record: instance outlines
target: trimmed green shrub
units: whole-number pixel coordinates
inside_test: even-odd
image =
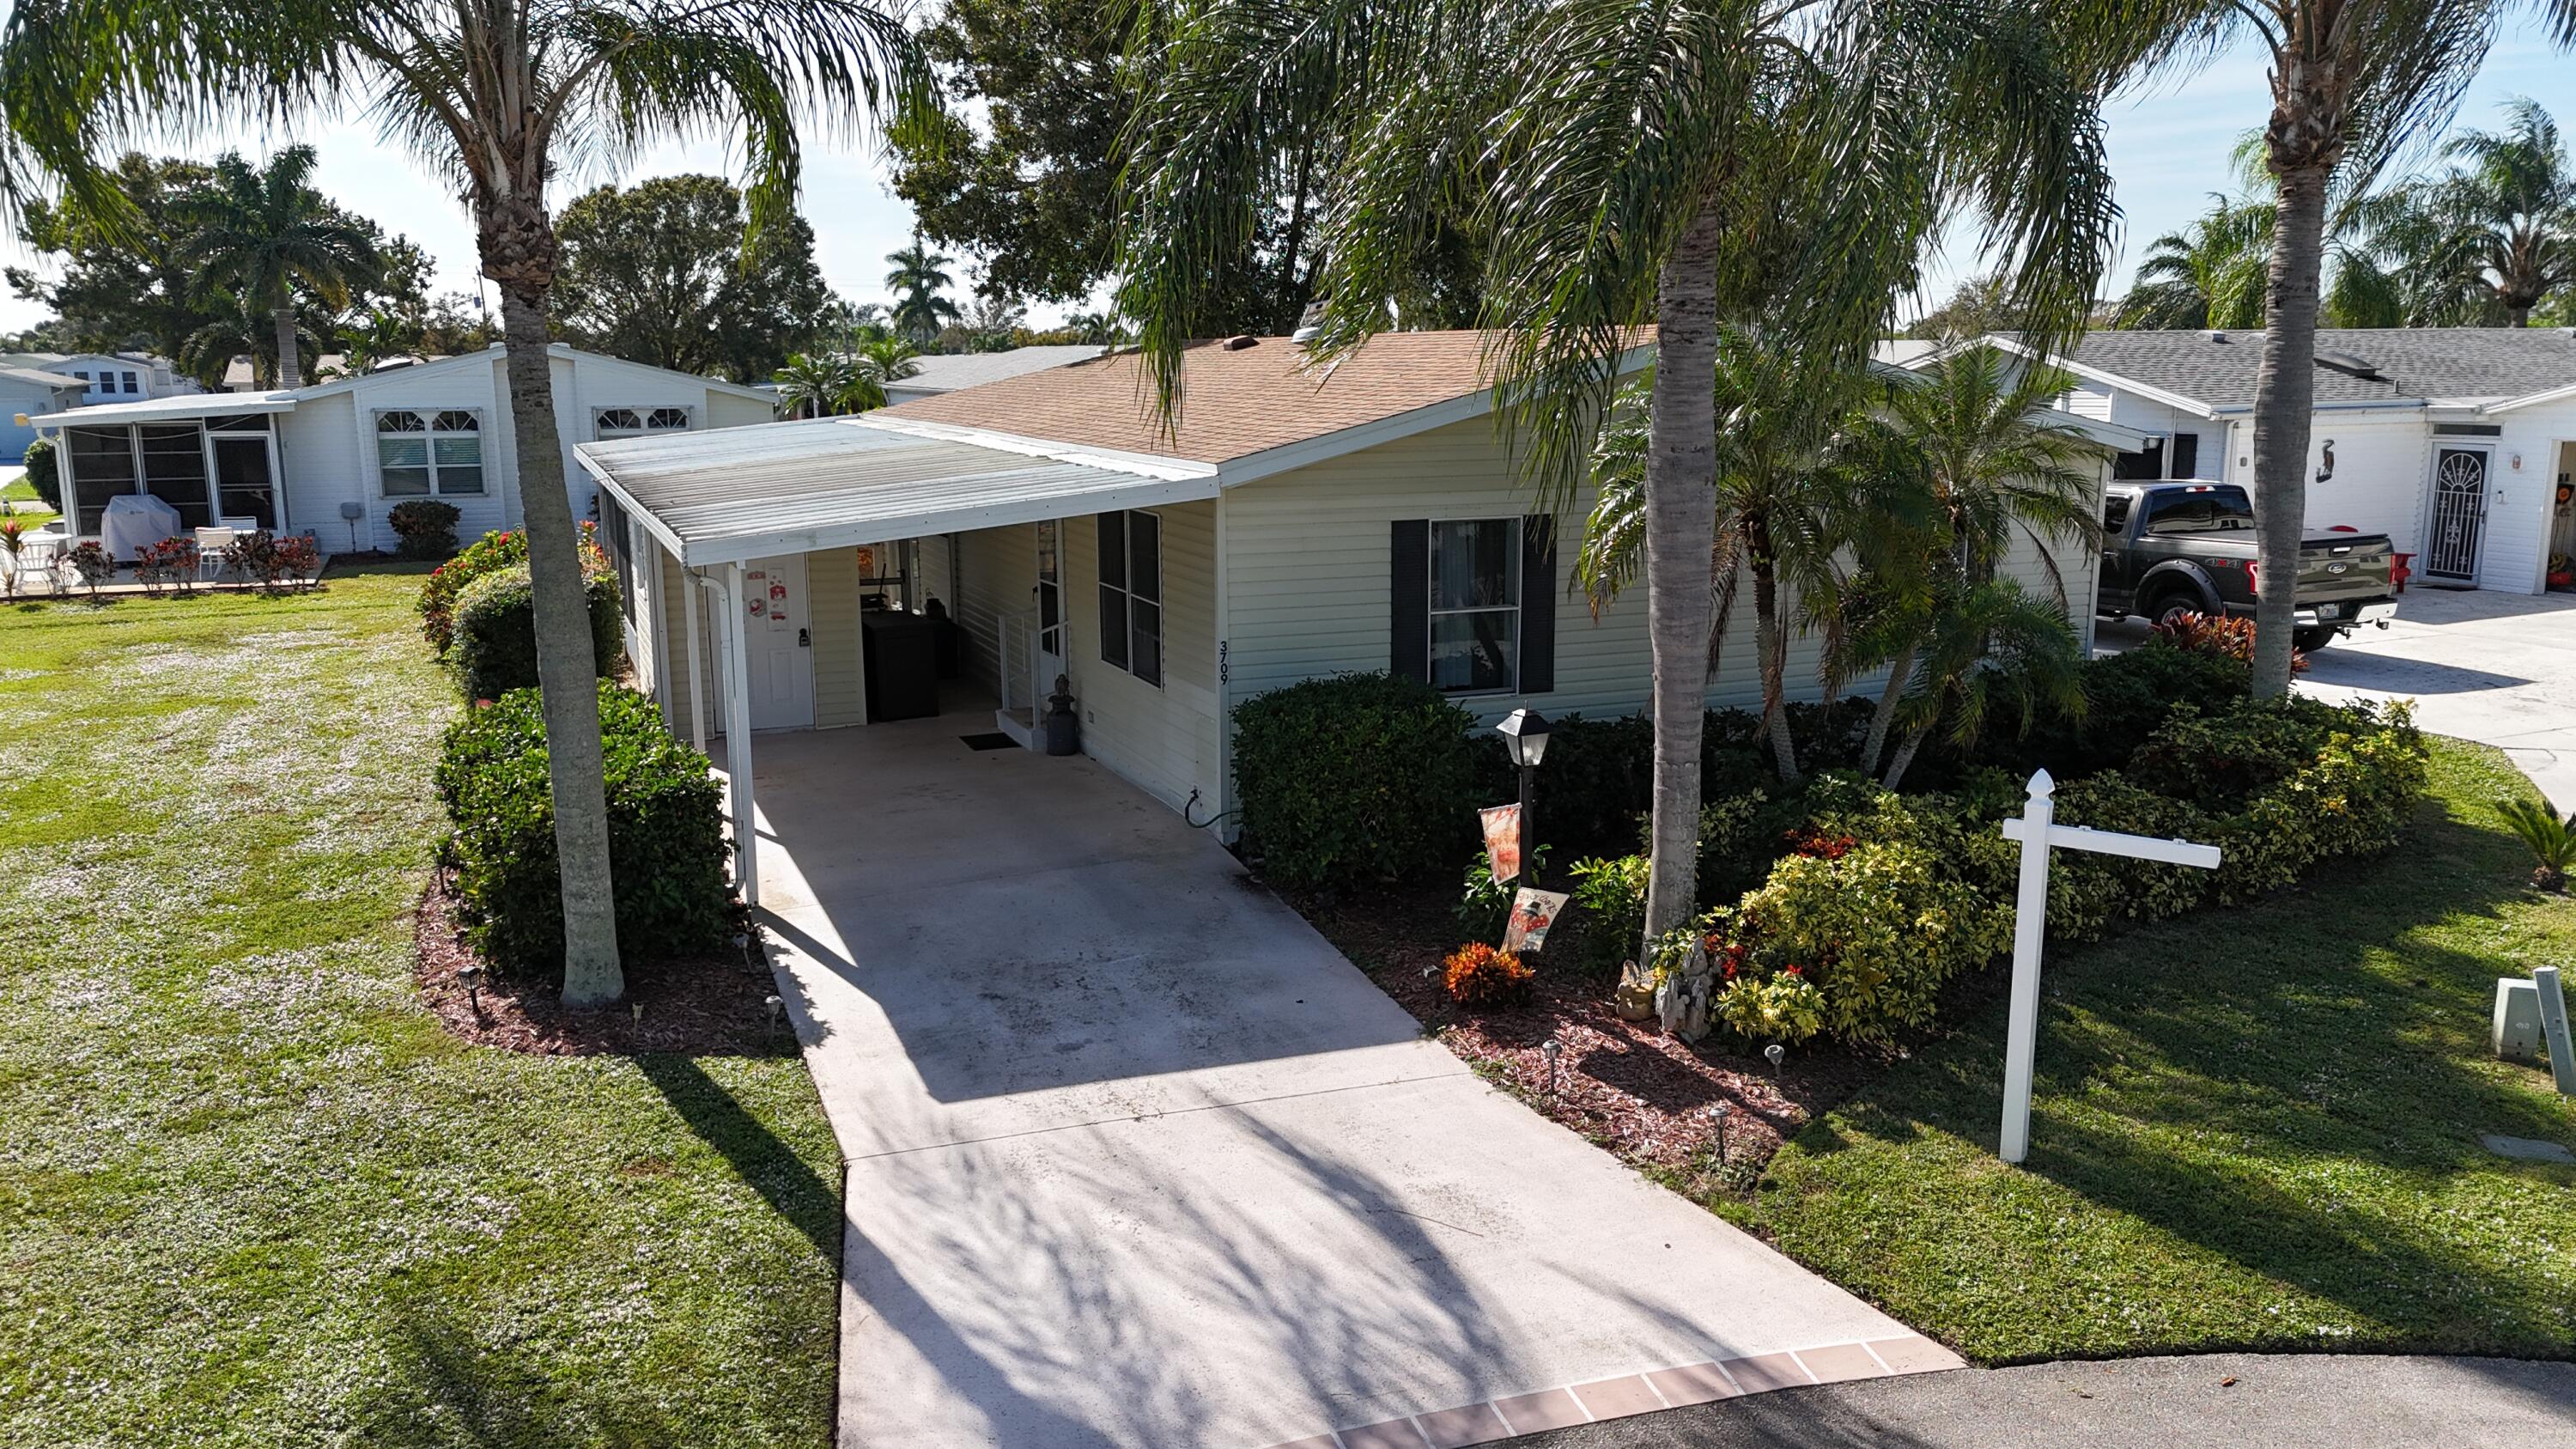
[[[1748,894],[1726,924],[1751,956],[1727,982],[1795,975],[1817,988],[1816,1029],[1844,1041],[1890,1047],[1900,1029],[1919,1029],[1932,1024],[1941,988],[1955,976],[1984,965],[2010,941],[2011,910],[1948,872],[1930,848],[1902,840],[1852,841],[1834,850],[1785,857],[1760,888]]]
[[[1243,824],[1271,879],[1294,888],[1408,878],[1452,860],[1474,832],[1472,715],[1428,685],[1381,673],[1321,677],[1267,692],[1235,707],[1234,771]]]
[[[560,886],[546,746],[538,691],[526,688],[474,709],[447,732],[434,779],[452,826],[445,854],[455,866],[468,936],[498,972],[525,979],[559,979],[563,944]],[[640,958],[681,956],[722,947],[732,935],[739,912],[727,880],[722,793],[705,756],[670,735],[657,706],[641,695],[603,680],[599,703],[617,929],[622,952]]]
[[[527,537],[522,530],[488,532],[428,575],[416,602],[424,636],[443,657],[451,649],[456,601],[465,589],[479,578],[527,562]],[[610,562],[595,542],[595,524],[584,520],[579,526],[579,549],[585,577],[610,573]]]
[[[2210,870],[2079,851],[2058,851],[2051,864],[2047,926],[2052,938],[2075,941],[2098,940],[2114,922],[2162,920],[2195,908],[2206,899],[2212,884]],[[2055,795],[2055,818],[2064,823],[2126,833],[2214,843],[2218,826],[2209,814],[2190,803],[2147,790],[2119,771],[2104,771],[2060,788]]]
[[[2215,840],[2226,856],[2215,874],[2212,893],[2223,905],[2252,901],[2290,884],[2320,859],[2372,853],[2391,847],[2423,795],[2430,757],[2407,702],[2377,707],[2366,704],[2333,708],[2347,725],[2324,740],[2313,761],[2261,792],[2239,813],[2217,823]]]
[[[432,499],[410,499],[396,505],[389,511],[388,522],[398,536],[400,557],[413,560],[443,560],[457,552],[455,527],[462,514],[454,505]]]
[[[55,442],[39,437],[26,446],[23,457],[24,477],[47,508],[58,512],[62,511],[59,464]]]
[[[448,661],[467,699],[496,701],[502,694],[538,685],[532,584],[524,564],[483,576],[467,587],[456,601],[455,639]],[[614,576],[593,574],[584,582],[597,672],[603,678],[613,673],[623,655],[619,597]]]
[[[2046,768],[2061,782],[2124,765],[2145,740],[2181,710],[2216,713],[2246,699],[2251,675],[2247,665],[2223,655],[2179,648],[2152,640],[2139,648],[2085,662],[2078,670],[2088,706],[2081,721],[2051,714],[2022,729],[2019,719],[2005,720],[1981,733],[1979,745],[1965,761],[1948,759],[1946,749],[1930,748],[1926,752],[1940,757],[1935,775],[1947,776],[1972,766],[1996,767],[2024,779],[2035,769]]]
[[[2159,727],[2130,757],[2122,771],[2145,789],[2220,813],[2234,812],[2262,791],[2310,766],[2333,735],[2351,729],[2356,718],[2345,710],[2311,699],[2292,698],[2265,702],[2242,701],[2213,714],[2180,713]]]

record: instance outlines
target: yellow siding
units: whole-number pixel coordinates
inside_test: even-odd
[[[1221,782],[1216,727],[1215,562],[1216,504],[1201,502],[1147,509],[1161,519],[1161,584],[1164,619],[1162,686],[1150,685],[1101,659],[1097,517],[1086,515],[1066,521],[1065,598],[1072,634],[1069,671],[1082,716],[1083,751],[1175,808],[1185,804],[1193,790],[1200,792],[1202,812],[1213,807]]]
[[[805,554],[815,696],[815,724],[822,728],[866,723],[858,623],[858,591],[855,554],[849,549],[830,549]]]
[[[954,592],[942,594],[963,634],[962,668],[966,677],[999,695],[998,667],[1004,620],[1017,620],[1033,608],[1036,564],[1036,538],[1033,524],[968,532],[959,536],[960,577],[952,581]],[[1025,663],[1015,666],[1015,674],[1025,675]]]
[[[713,615],[705,610],[705,589],[688,578],[676,559],[656,546],[648,556],[659,561],[661,583],[652,620],[660,641],[646,640],[646,649],[657,649],[666,666],[662,675],[668,687],[661,692],[667,719],[674,734],[683,740],[691,737],[686,610],[700,609],[700,679],[709,715],[708,736],[721,732],[721,702]]]

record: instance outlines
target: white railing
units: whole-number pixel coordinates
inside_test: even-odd
[[[1001,707],[1006,713],[1028,709],[1032,721],[1053,681],[1039,679],[1037,610],[1033,607],[997,616],[997,678]]]

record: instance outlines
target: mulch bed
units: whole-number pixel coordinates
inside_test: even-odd
[[[696,1056],[782,1056],[797,1051],[795,1038],[784,1022],[773,1022],[766,1000],[779,989],[755,939],[741,950],[678,960],[625,961],[626,1003],[600,1010],[571,1010],[562,1004],[557,986],[497,981],[487,969],[478,991],[470,994],[457,976],[462,967],[485,964],[460,935],[449,873],[440,871],[415,910],[416,979],[423,1001],[451,1034],[474,1044],[538,1055],[675,1053]]]
[[[1881,1064],[1838,1048],[1793,1048],[1778,1074],[1758,1055],[1735,1055],[1714,1034],[1697,1049],[1661,1031],[1652,1020],[1631,1023],[1617,1016],[1610,996],[1614,981],[1576,969],[1585,921],[1569,909],[1551,933],[1546,954],[1525,958],[1537,971],[1534,998],[1527,1006],[1479,1010],[1451,1000],[1440,977],[1443,958],[1462,941],[1452,913],[1456,891],[1434,886],[1335,896],[1288,894],[1290,902],[1445,1045],[1536,1109],[1640,1166],[1688,1174],[1699,1187],[1747,1185],[1783,1142],[1815,1114],[1842,1102],[1877,1073]],[[1712,1106],[1727,1103],[1725,1170],[1720,1171]],[[1562,1046],[1552,1085],[1543,1046],[1552,1036]]]

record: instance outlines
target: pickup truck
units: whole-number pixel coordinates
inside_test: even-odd
[[[2107,491],[2096,611],[2107,618],[2134,614],[2157,622],[2185,612],[2251,617],[2256,607],[2256,524],[2252,501],[2243,487],[2223,482],[2114,482]],[[2384,534],[2330,532],[2302,539],[2295,589],[2296,647],[2311,652],[2364,624],[2385,628],[2396,615],[2392,540]]]

